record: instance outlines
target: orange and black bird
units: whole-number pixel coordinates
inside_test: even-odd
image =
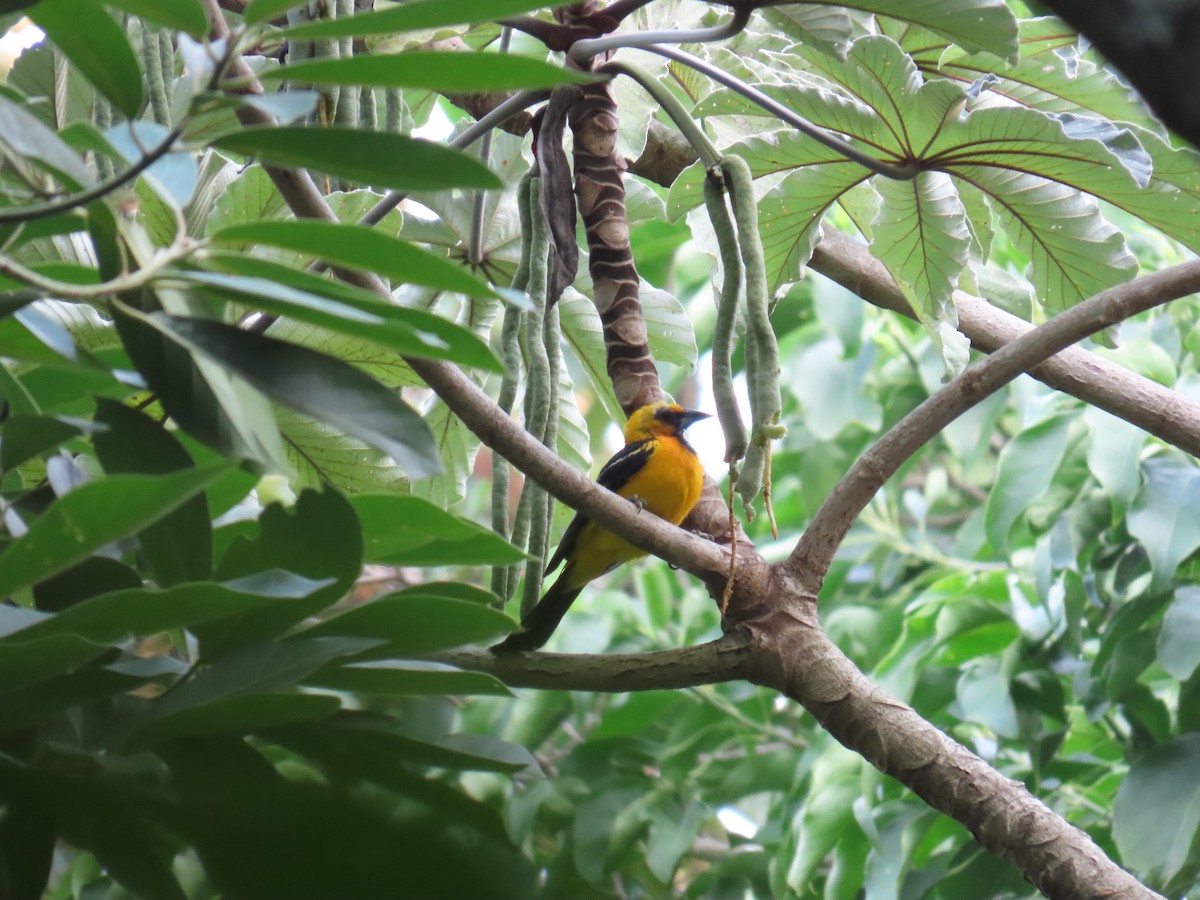
[[[606,463],[599,473],[598,483],[649,512],[678,526],[699,500],[705,473],[695,451],[683,436],[688,426],[709,415],[673,404],[657,403],[635,410],[624,427],[625,446]],[[510,636],[494,648],[498,652],[535,650],[545,644],[585,584],[621,564],[645,556],[646,552],[578,515],[572,520],[547,567],[547,574],[563,563],[562,572],[535,607],[522,619],[522,631]]]

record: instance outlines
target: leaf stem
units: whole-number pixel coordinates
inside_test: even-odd
[[[667,87],[640,68],[624,62],[614,60],[603,65],[598,71],[625,75],[633,79],[647,91],[672,120],[697,153],[708,169],[719,164],[720,158],[719,151],[679,100]]]

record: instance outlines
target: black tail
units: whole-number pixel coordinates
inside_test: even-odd
[[[522,631],[511,635],[503,641],[492,648],[493,652],[500,653],[537,650],[547,642],[563,617],[582,590],[582,586],[573,588],[567,585],[569,570],[563,572],[538,603],[522,621]]]

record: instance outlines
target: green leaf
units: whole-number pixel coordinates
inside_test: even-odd
[[[265,729],[315,721],[330,717],[340,710],[342,703],[335,697],[306,694],[257,693],[230,697],[203,705],[182,709],[172,714],[155,717],[134,729],[127,740],[129,749],[139,749],[162,741],[209,734],[257,732]]]
[[[19,413],[10,417],[4,422],[0,438],[0,470],[11,471],[31,459],[93,429],[84,420],[75,420],[64,417],[40,416]]]
[[[387,643],[371,652],[372,656],[416,657],[459,646],[485,641],[516,630],[516,622],[499,610],[469,602],[419,594],[408,594],[378,599],[351,609],[302,632],[304,637],[373,638]]]
[[[306,684],[333,690],[362,694],[408,695],[486,695],[511,696],[509,689],[498,679],[487,673],[463,671],[436,664],[411,661],[403,663],[354,664],[320,670],[306,679]]]
[[[138,533],[179,507],[226,471],[226,464],[216,464],[162,476],[127,475],[113,476],[83,485],[61,497],[30,525],[27,534],[10,544],[0,557],[0,596],[6,596],[62,571],[115,540]]]
[[[250,641],[270,638],[336,602],[350,590],[362,567],[361,527],[347,499],[335,490],[327,489],[321,492],[304,490],[290,509],[277,504],[267,505],[257,520],[257,534],[240,537],[233,541],[218,564],[216,577],[224,581],[256,576],[268,569],[285,570],[312,580],[333,579],[331,584],[318,590],[309,598],[271,606],[193,629],[200,638],[203,656],[207,659]]]
[[[995,482],[988,496],[984,512],[987,538],[998,555],[1008,555],[1008,536],[1013,525],[1037,499],[1047,491],[1066,451],[1071,419],[1065,415],[1055,415],[1024,430],[1010,441],[1001,452]]]
[[[460,564],[502,565],[520,562],[526,558],[524,553],[487,528],[448,513],[441,507],[419,497],[403,496],[366,495],[352,498],[351,502],[362,524],[366,562],[393,565],[435,565]]]
[[[1184,681],[1191,677],[1200,662],[1200,588],[1185,586],[1177,589],[1173,601],[1166,611],[1158,637],[1157,658],[1162,667],[1175,678]]]
[[[194,354],[160,329],[143,313],[118,302],[115,320],[124,347],[170,417],[194,437],[232,458],[254,460],[267,470],[287,472],[287,466],[279,434],[266,399],[243,380],[212,360]],[[188,302],[177,294],[163,290],[158,295],[175,309],[188,309]],[[149,294],[145,299],[148,309],[159,309],[158,300]]]
[[[304,5],[305,0],[252,0],[244,13],[245,21],[249,24],[256,24],[274,18],[292,8]]]
[[[1157,592],[1166,588],[1180,563],[1200,547],[1200,473],[1195,466],[1180,459],[1158,457],[1145,462],[1143,468],[1143,488],[1131,506],[1126,520],[1130,534],[1142,544],[1148,554],[1153,572],[1152,590]]]
[[[510,16],[556,4],[545,0],[488,0],[487,4],[475,0],[414,0],[400,6],[345,18],[298,26],[283,30],[289,39],[304,39],[384,34],[422,29],[436,29],[444,26],[495,21]],[[277,5],[277,0],[256,0],[256,4],[265,2]]]
[[[16,155],[68,178],[76,188],[92,185],[95,179],[76,153],[62,141],[56,132],[45,125],[25,108],[0,94],[0,142]]]
[[[19,704],[13,701],[13,693],[27,685],[38,684],[53,676],[68,672],[105,654],[116,654],[113,648],[84,640],[75,636],[67,635],[27,641],[0,641],[0,682],[8,696],[0,715],[4,723],[11,724],[14,718],[21,719]],[[43,714],[56,708],[55,698],[47,694],[38,698],[37,707]],[[10,616],[5,614],[0,619],[0,628],[5,626],[3,619]],[[121,686],[129,687],[126,679]]]
[[[139,113],[143,97],[141,72],[122,28],[97,3],[74,0],[43,0],[27,10],[29,16],[84,75],[103,94],[128,118],[135,119]]]
[[[331,583],[331,579],[315,580],[276,570],[251,578],[237,579],[222,583],[205,582],[180,585],[165,590],[135,589],[118,591],[93,597],[53,615],[45,614],[0,639],[0,644],[11,644],[62,637],[74,637],[96,645],[113,645],[132,637],[141,637],[179,628],[186,628],[267,606],[276,606],[309,597]]]
[[[596,80],[595,76],[553,65],[541,59],[510,54],[462,52],[411,51],[400,54],[387,54],[318,60],[300,63],[266,71],[260,76],[263,81],[283,80],[312,84],[367,85],[378,87],[418,88],[443,93],[483,93],[587,83]]]
[[[155,702],[152,721],[165,721],[185,711],[192,711],[237,697],[277,692],[296,685],[314,671],[335,660],[354,656],[381,644],[380,639],[336,637],[307,637],[286,642],[273,642],[249,645],[227,655]],[[219,708],[210,720],[200,713],[191,721],[197,724],[218,721],[224,716]],[[241,725],[248,711],[235,707],[234,711]],[[336,701],[333,707],[325,706],[323,715],[336,712]]]
[[[206,265],[228,272],[270,281],[331,299],[359,310],[400,322],[422,336],[426,354],[432,357],[449,359],[461,365],[498,372],[502,371],[502,366],[486,343],[472,331],[427,310],[385,302],[373,293],[344,282],[273,261],[247,255],[212,251],[205,257]],[[375,371],[377,377],[386,384],[392,384],[392,380]],[[273,326],[270,335],[281,336],[277,328]],[[420,383],[414,375],[409,383]]]
[[[499,179],[475,158],[461,151],[399,134],[351,128],[290,126],[245,128],[219,137],[210,143],[217,149],[253,156],[278,165],[312,168],[330,175],[377,187],[404,190],[440,190],[454,187],[488,189],[501,187]],[[343,21],[355,22],[368,16],[357,16]]]
[[[190,468],[193,460],[176,438],[161,425],[143,414],[112,400],[101,398],[97,402],[96,422],[106,428],[92,439],[97,455],[107,474],[163,474]],[[206,498],[199,494],[137,536],[152,575],[160,586],[168,586],[187,581],[198,581],[208,578],[212,569],[212,537],[211,518]]]
[[[411,486],[412,495],[429,501],[441,508],[446,509],[461,501],[466,493],[466,484],[480,446],[479,438],[452,412],[440,398],[436,397],[423,417],[432,434],[442,465],[441,474],[423,480]]]
[[[915,180],[904,182],[878,178],[876,187],[883,202],[872,226],[871,252],[888,268],[923,323],[930,328],[948,320],[953,326],[957,321],[951,300],[960,275],[967,264],[970,239],[964,207],[950,178],[943,173],[922,172]]]
[[[1017,61],[1017,20],[1002,0],[852,0],[830,4],[888,17],[917,25],[948,38],[968,50],[989,52],[1010,62]],[[817,0],[824,5],[830,0]]]
[[[1151,883],[1164,884],[1188,862],[1200,823],[1200,734],[1187,734],[1149,751],[1135,761],[1117,792],[1113,808],[1113,837],[1120,851],[1122,862]]]
[[[1113,501],[1114,517],[1122,517],[1136,495],[1141,484],[1141,476],[1138,462],[1140,453],[1147,440],[1147,434],[1138,427],[1095,407],[1088,407],[1084,414],[1091,436],[1087,451],[1088,468]]]
[[[198,0],[104,0],[107,4],[124,10],[132,14],[175,30],[185,32],[197,39],[204,37],[208,31],[208,23],[203,6]]]
[[[410,283],[477,296],[493,296],[492,289],[455,265],[405,241],[367,227],[310,220],[251,222],[228,227],[212,236],[213,241],[276,246],[319,257],[331,263],[378,273],[399,283]]]
[[[347,363],[299,346],[220,323],[155,313],[144,318],[147,323],[178,344],[226,366],[272,399],[326,422],[365,441],[396,459],[414,479],[436,473],[441,466],[430,433],[419,415],[395,393]]]

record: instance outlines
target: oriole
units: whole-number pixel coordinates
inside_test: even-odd
[[[699,500],[705,473],[695,452],[682,435],[686,428],[709,414],[661,402],[635,410],[624,427],[625,446],[604,465],[599,474],[598,483],[652,513],[678,526]],[[585,584],[621,564],[644,556],[645,552],[610,532],[595,525],[581,515],[574,516],[547,567],[547,575],[563,562],[562,572],[535,607],[522,619],[522,631],[511,635],[494,649],[499,652],[534,650],[545,644]]]

